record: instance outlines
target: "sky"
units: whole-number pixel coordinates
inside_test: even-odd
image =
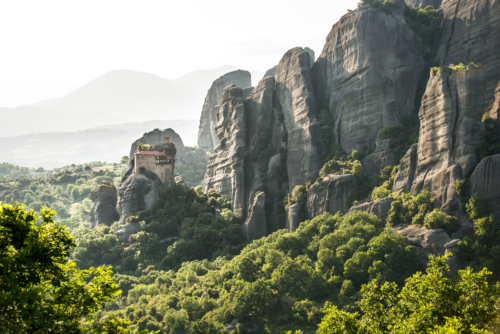
[[[319,55],[332,25],[350,9],[356,8],[358,0],[303,1],[295,0],[280,1],[268,0],[237,1],[231,0],[192,1],[152,0],[130,1],[99,0],[71,1],[37,0],[33,1],[18,0],[14,1],[0,1],[0,43],[2,51],[0,55],[0,106],[13,107],[14,101],[38,99],[45,94],[57,94],[46,98],[56,97],[66,90],[70,91],[104,73],[114,69],[127,69],[152,73],[167,79],[174,78],[198,69],[211,69],[226,65],[264,72],[278,63],[282,55],[288,50],[297,46],[309,46]]]

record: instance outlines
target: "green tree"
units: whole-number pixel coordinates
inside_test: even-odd
[[[129,157],[127,156],[122,156],[121,160],[120,161],[121,164],[128,164],[129,160]]]
[[[111,278],[111,267],[90,268],[89,270],[77,270],[74,263],[68,260],[71,248],[76,246],[71,235],[66,231],[65,226],[54,224],[52,217],[57,213],[43,207],[39,215],[32,211],[26,211],[23,205],[15,204],[3,204],[0,208],[0,326],[3,333],[46,333],[51,332],[78,333],[83,331],[79,323],[82,318],[92,319],[94,313],[108,301],[120,293],[115,282]]]
[[[486,330],[496,317],[497,307],[496,299],[500,289],[499,283],[493,286],[488,286],[487,278],[491,273],[484,269],[474,274],[471,268],[460,270],[454,278],[448,278],[446,274],[449,270],[445,260],[453,254],[450,253],[442,257],[430,258],[426,274],[418,273],[407,279],[404,287],[400,291],[395,283],[378,284],[375,280],[362,288],[362,298],[360,305],[363,315],[338,310],[336,306],[328,305],[325,309],[326,314],[319,327],[318,334],[347,333],[428,333],[434,331],[438,333],[447,333],[446,329],[453,323],[453,328],[461,328],[460,332],[477,333]]]

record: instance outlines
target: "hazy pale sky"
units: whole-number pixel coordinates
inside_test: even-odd
[[[174,78],[198,69],[210,69],[225,65],[233,65],[244,69],[264,71],[278,63],[285,51],[296,46],[309,46],[319,55],[332,25],[350,9],[354,9],[359,0],[344,0],[317,1],[289,0],[284,1],[266,0],[238,1],[234,0],[190,1],[163,1],[157,0],[125,1],[92,0],[78,1],[29,1],[0,1],[0,85],[36,83],[58,84],[65,83],[84,83],[112,69],[128,69],[153,73],[165,78]]]

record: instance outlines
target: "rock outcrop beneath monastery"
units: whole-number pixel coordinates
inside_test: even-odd
[[[349,208],[346,202],[347,197],[354,191],[354,177],[350,174],[345,174],[343,175],[333,175],[323,178],[321,182],[317,182],[310,186],[307,197],[307,215],[309,219],[326,212],[333,214],[339,211],[343,213],[348,212]]]
[[[244,170],[245,164],[246,138],[246,124],[245,109],[242,94],[242,89],[237,86],[228,86],[223,90],[221,105],[217,115],[217,122],[215,127],[215,131],[219,141],[208,161],[206,174],[202,184],[205,193],[212,188],[224,195],[227,195],[232,204],[232,209],[238,211],[241,217],[246,217],[246,208]]]
[[[201,114],[198,137],[198,146],[206,151],[211,152],[216,147],[219,140],[214,130],[217,122],[217,113],[221,104],[221,100],[223,91],[228,85],[234,84],[242,88],[246,88],[251,86],[251,76],[248,71],[238,70],[226,74],[214,81],[206,97]]]
[[[266,212],[265,208],[266,196],[264,192],[262,192],[255,196],[252,206],[249,208],[248,217],[244,224],[242,226],[243,232],[249,242],[267,235],[267,231]]]
[[[417,160],[417,144],[413,144],[410,148],[406,153],[403,159],[400,164],[399,170],[394,179],[394,183],[393,187],[392,192],[400,194],[404,192],[410,192],[414,178]]]
[[[486,103],[488,107],[493,101],[494,90],[500,79],[500,45],[499,41],[500,37],[500,2],[490,0],[446,0],[441,7],[441,13],[443,21],[441,28],[441,38],[437,46],[436,58],[440,66],[456,65],[460,63],[466,64],[472,62],[483,65],[485,69],[486,93]]]
[[[164,189],[164,185],[158,176],[154,173],[147,170],[143,173],[137,174],[133,173],[132,167],[125,175],[122,180],[118,190],[119,196],[119,200],[117,204],[116,209],[120,216],[120,224],[125,224],[127,218],[136,214],[141,211],[151,208],[158,199],[158,189]]]
[[[497,219],[500,219],[500,154],[496,154],[482,159],[475,169],[470,178],[470,185],[471,183],[470,193],[478,196],[486,200],[486,203],[491,214],[494,214]]]
[[[296,185],[303,184],[309,181],[315,180],[321,167],[322,153],[320,138],[320,128],[317,116],[317,109],[312,82],[312,77],[310,65],[310,53],[299,47],[292,49],[285,53],[278,66],[276,73],[276,96],[283,114],[287,139],[287,156],[288,184],[290,192]]]
[[[117,190],[114,185],[110,184],[111,185],[100,185],[91,191],[91,196],[92,204],[89,212],[90,218],[90,227],[88,228],[93,228],[100,224],[112,222],[116,221],[120,218],[116,210],[116,205],[118,200],[117,195]]]
[[[389,212],[391,208],[391,205],[394,200],[392,197],[388,197],[371,202],[364,203],[351,207],[348,212],[349,214],[353,211],[359,211],[366,212],[370,214],[373,214],[379,218],[384,224],[387,219]]]
[[[457,71],[447,68],[441,68],[437,71],[433,69],[423,98],[419,116],[421,122],[417,152],[417,164],[411,192],[414,196],[424,189],[432,192],[432,198],[435,206],[450,214],[461,216],[461,205],[454,186],[456,180],[469,176],[478,162],[476,151],[481,142],[480,135],[484,130],[484,125],[481,121],[484,110],[488,107],[485,103],[486,84],[485,67],[469,65],[466,70]]]
[[[400,125],[400,117],[410,115],[414,108],[414,101],[418,83],[424,66],[423,52],[424,43],[406,23],[403,16],[405,3],[398,0],[391,14],[386,14],[368,5],[364,5],[345,15],[332,27],[323,50],[313,67],[314,87],[318,101],[329,101],[329,105],[321,108],[331,108],[335,113],[335,134],[337,143],[348,153],[355,149],[359,150],[363,144],[370,146],[375,142],[379,131],[386,126]]]

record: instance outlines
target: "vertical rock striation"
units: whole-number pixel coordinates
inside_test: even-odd
[[[393,184],[392,192],[400,194],[404,192],[410,192],[412,185],[414,177],[417,160],[417,144],[413,144],[410,148],[406,153],[403,159],[400,164],[399,170],[394,179],[394,186]]]
[[[264,192],[262,192],[255,196],[255,197],[251,207],[249,210],[248,217],[243,226],[243,232],[249,242],[267,235],[266,213],[265,206],[266,196]]]
[[[454,186],[456,180],[470,175],[478,161],[476,150],[481,143],[480,135],[484,130],[484,125],[481,121],[483,113],[487,106],[485,95],[486,78],[485,67],[470,65],[465,69],[458,71],[448,68],[433,69],[424,94],[419,115],[421,124],[417,152],[418,156],[414,180],[411,191],[414,195],[425,189],[432,192],[432,197],[435,205],[450,214],[459,215],[460,205]]]
[[[287,137],[287,158],[288,182],[290,192],[296,185],[303,184],[309,181],[315,180],[321,167],[322,155],[319,123],[317,119],[317,110],[312,83],[312,77],[310,65],[310,53],[301,48],[294,48],[285,53],[278,66],[276,73],[276,97],[283,113]]]
[[[251,76],[248,71],[238,70],[226,74],[214,81],[207,94],[203,107],[200,119],[198,138],[198,146],[206,151],[211,152],[216,147],[219,140],[214,130],[217,122],[217,114],[221,100],[224,88],[232,84],[236,85],[242,88],[246,88],[251,86]]]
[[[329,101],[329,106],[335,113],[335,134],[337,143],[349,154],[353,149],[358,149],[364,144],[370,146],[376,139],[378,133],[383,127],[400,124],[400,118],[411,114],[414,108],[414,101],[418,82],[424,67],[423,51],[424,43],[406,23],[403,16],[405,3],[399,0],[390,15],[369,6],[365,5],[345,15],[332,27],[323,50],[313,67],[314,87],[318,101]]]
[[[242,218],[246,217],[246,204],[244,174],[246,143],[246,119],[242,88],[235,86],[228,86],[223,90],[222,97],[221,106],[217,114],[217,122],[215,127],[215,131],[219,141],[208,161],[206,174],[202,184],[205,193],[212,188],[224,195],[227,195],[232,204],[233,210],[237,210]]]
[[[470,193],[478,196],[486,200],[486,203],[491,214],[494,214],[497,219],[500,219],[500,154],[495,155],[483,158],[475,169],[470,178],[470,182],[471,186]]]
[[[353,175],[349,174],[345,174],[343,175],[333,175],[323,178],[321,182],[316,182],[309,188],[307,196],[307,213],[309,219],[326,212],[333,214],[339,211],[343,213],[348,212],[349,208],[346,202],[348,196],[355,188]]]

